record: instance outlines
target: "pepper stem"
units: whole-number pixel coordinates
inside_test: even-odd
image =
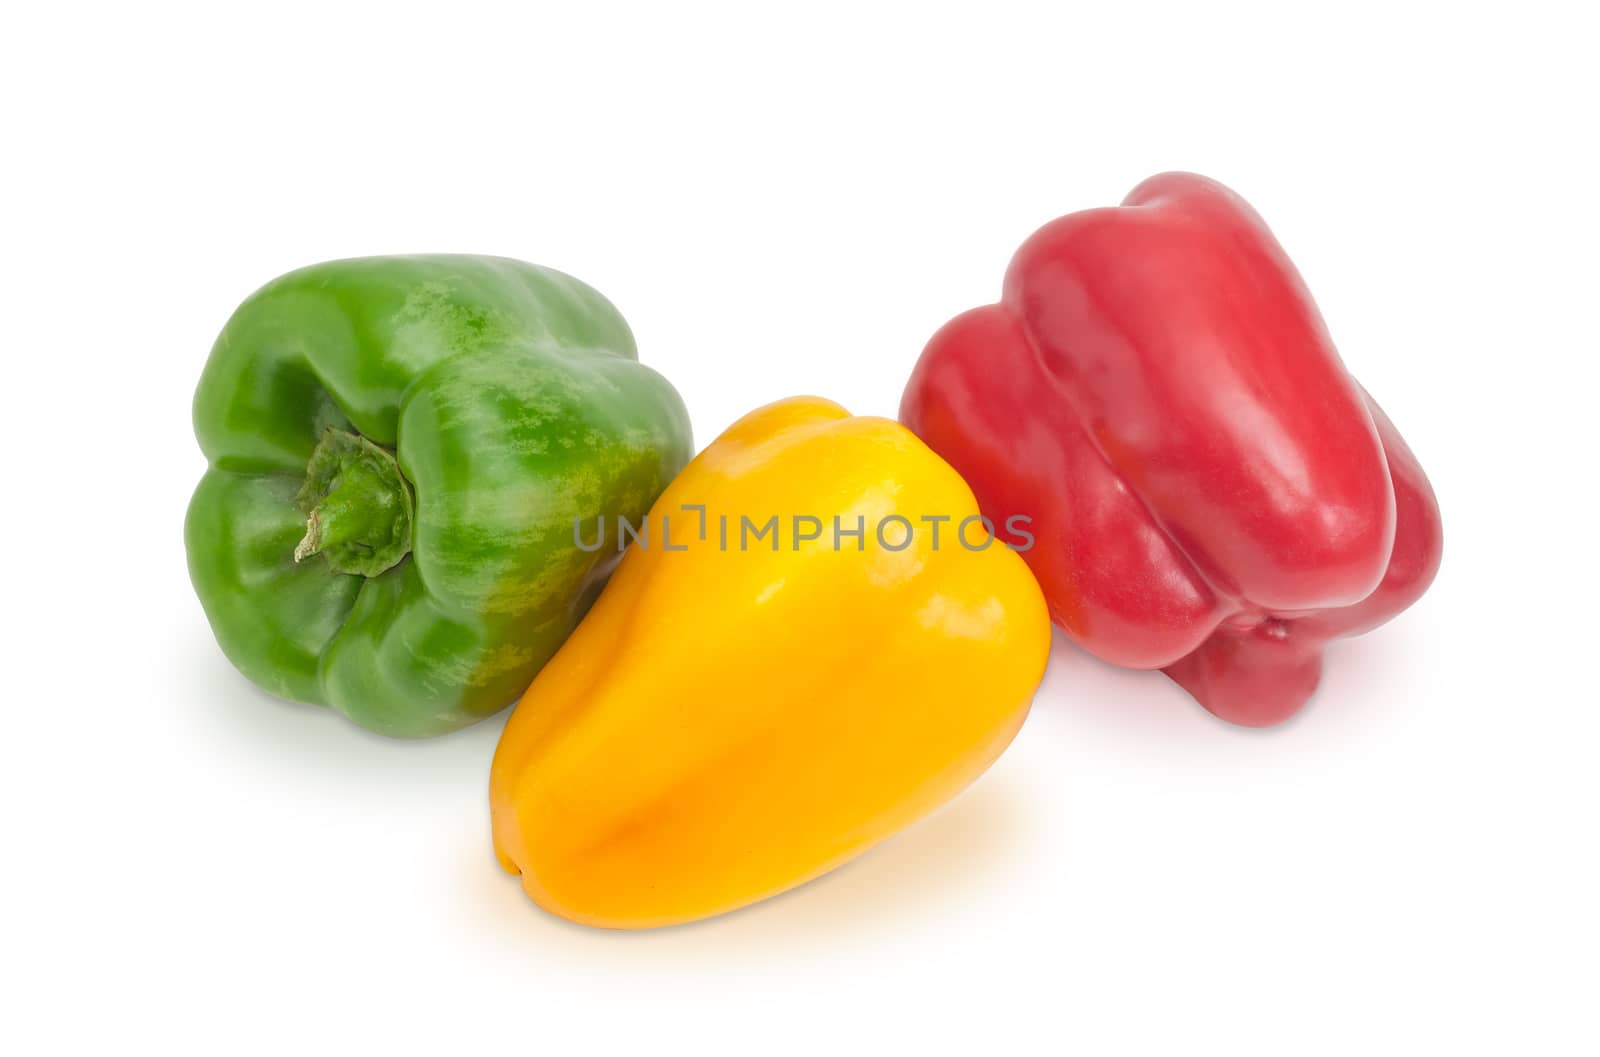
[[[307,515],[306,532],[292,554],[297,563],[321,553],[336,572],[375,577],[398,563],[410,552],[414,501],[410,485],[405,479],[392,452],[353,432],[327,428],[309,460],[305,482],[293,501]]]

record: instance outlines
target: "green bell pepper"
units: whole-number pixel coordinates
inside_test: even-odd
[[[336,261],[297,270],[267,285],[239,306],[214,345],[194,400],[194,428],[209,465],[189,506],[185,532],[191,578],[223,653],[250,680],[282,698],[331,706],[364,727],[395,737],[443,734],[496,712],[519,695],[580,619],[618,557],[613,547],[587,551],[575,544],[575,519],[638,522],[693,452],[686,410],[670,383],[639,363],[627,323],[597,291],[559,272],[504,258],[416,255]]]

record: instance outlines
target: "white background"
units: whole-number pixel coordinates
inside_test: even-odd
[[[1596,519],[1597,80],[1593,33],[1568,9],[1532,4],[1231,9],[1211,3],[968,8],[598,9],[273,5],[241,10],[31,5],[0,23],[5,655],[0,1048],[18,1054],[145,1039],[162,1051],[525,1053],[1020,1048],[1081,1053],[1596,1053],[1600,977]],[[921,344],[950,315],[994,297],[1009,253],[1054,215],[1115,201],[1144,176],[1174,167],[1222,178],[1257,205],[1301,267],[1353,372],[1378,396],[1429,470],[1445,513],[1446,561],[1433,592],[1384,630],[1332,650],[1323,689],[1302,719],[1265,734],[1224,727],[1161,676],[1108,669],[1059,640],[1031,718],[1010,752],[966,796],[861,861],[787,896],[719,920],[644,935],[593,932],[546,917],[492,861],[484,786],[500,720],[432,743],[396,744],[252,690],[217,651],[186,578],[180,521],[203,464],[189,431],[189,397],[212,339],[238,300],[276,273],[326,258],[410,250],[521,256],[577,274],[610,295],[691,407],[700,445],[754,405],[797,392],[827,395],[862,413],[891,414]]]

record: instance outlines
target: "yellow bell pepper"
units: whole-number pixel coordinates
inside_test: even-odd
[[[967,786],[999,756],[1021,726],[1046,663],[1051,629],[1041,592],[1023,560],[997,538],[981,551],[975,498],[958,474],[904,427],[890,420],[855,416],[821,398],[792,398],[752,412],[711,444],[668,487],[590,614],[533,682],[505,729],[491,769],[491,803],[497,856],[542,908],[579,923],[614,928],[646,928],[705,918],[772,896],[834,868],[932,811]],[[581,547],[603,538],[593,522],[574,535]]]

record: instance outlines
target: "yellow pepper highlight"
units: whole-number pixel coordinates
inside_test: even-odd
[[[934,810],[987,770],[1020,728],[1045,667],[1051,630],[1041,591],[1022,559],[997,540],[979,552],[957,538],[958,524],[979,510],[962,478],[902,425],[883,418],[855,417],[825,399],[793,398],[759,409],[736,423],[691,462],[653,506],[643,542],[632,545],[591,612],[531,685],[505,729],[494,759],[490,793],[497,856],[541,908],[579,923],[612,928],[648,928],[702,919],[764,899],[831,870]],[[944,517],[936,544],[925,517]],[[587,547],[599,536],[592,522],[580,535]],[[752,536],[776,514],[777,533]],[[974,524],[965,538],[975,546],[983,535]]]

